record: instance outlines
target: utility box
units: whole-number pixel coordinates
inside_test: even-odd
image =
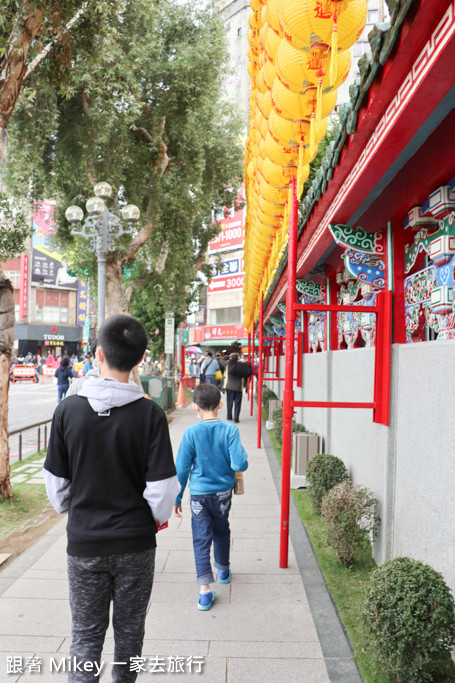
[[[305,475],[308,461],[319,452],[319,435],[314,433],[305,433],[297,432],[292,434],[292,474]]]
[[[154,401],[164,409],[166,409],[165,402],[165,394],[163,384],[163,379],[159,377],[151,377],[148,381],[148,389],[147,393],[152,399]]]
[[[274,411],[280,408],[282,408],[282,401],[278,399],[270,399],[268,405],[269,413],[268,420],[273,423],[273,418],[272,416]]]
[[[148,395],[159,405],[165,410],[169,410],[175,408],[175,387],[173,377],[151,377],[148,382]]]

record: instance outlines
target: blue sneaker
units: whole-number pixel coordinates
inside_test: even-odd
[[[215,591],[207,591],[199,594],[198,605],[198,609],[205,611],[210,610],[212,606],[216,599],[216,595]]]
[[[224,571],[218,571],[218,579],[219,583],[226,584],[230,583],[231,579],[231,569]]]

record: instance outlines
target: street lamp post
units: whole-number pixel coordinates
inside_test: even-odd
[[[104,202],[112,196],[112,188],[107,182],[100,182],[94,187],[95,196],[89,199],[86,204],[86,208],[88,215],[83,223],[84,214],[81,208],[73,205],[66,210],[65,217],[72,226],[71,234],[81,236],[91,241],[91,245],[97,256],[98,278],[98,329],[100,328],[105,318],[106,268],[106,261],[108,252],[113,250],[115,240],[122,235],[132,233],[134,223],[140,218],[140,212],[137,206],[130,204],[121,209],[122,218],[126,225],[116,215],[109,211]]]

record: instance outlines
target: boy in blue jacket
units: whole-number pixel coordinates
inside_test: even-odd
[[[183,435],[176,461],[177,476],[181,485],[181,490],[175,501],[174,513],[177,517],[181,517],[182,508],[181,501],[188,479],[190,480],[190,504],[192,516],[192,530],[197,579],[200,590],[197,608],[205,611],[210,609],[216,598],[216,592],[210,589],[210,583],[214,581],[210,559],[212,541],[214,546],[214,564],[218,572],[219,583],[229,583],[231,579],[230,562],[230,530],[228,517],[231,504],[232,491],[235,484],[235,472],[243,472],[248,468],[247,454],[240,441],[238,429],[235,425],[223,422],[217,418],[219,410],[222,406],[220,390],[214,384],[200,384],[193,391],[193,406],[197,411],[201,421],[187,428]]]

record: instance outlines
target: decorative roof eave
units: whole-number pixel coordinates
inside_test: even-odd
[[[359,111],[369,95],[372,84],[383,68],[393,48],[397,43],[401,35],[402,24],[412,4],[417,4],[417,0],[388,0],[389,9],[391,16],[391,24],[378,24],[368,35],[372,51],[363,56],[359,63],[361,76],[350,89],[351,104],[344,105],[340,111],[340,127],[328,149],[322,164],[316,176],[305,197],[301,200],[299,208],[299,241],[313,213],[323,198],[329,182],[332,178],[335,170],[339,164],[342,152],[350,135],[354,133],[358,124]],[[287,251],[286,249],[264,302],[265,309],[270,304],[287,264]],[[276,300],[272,307],[276,308]]]

